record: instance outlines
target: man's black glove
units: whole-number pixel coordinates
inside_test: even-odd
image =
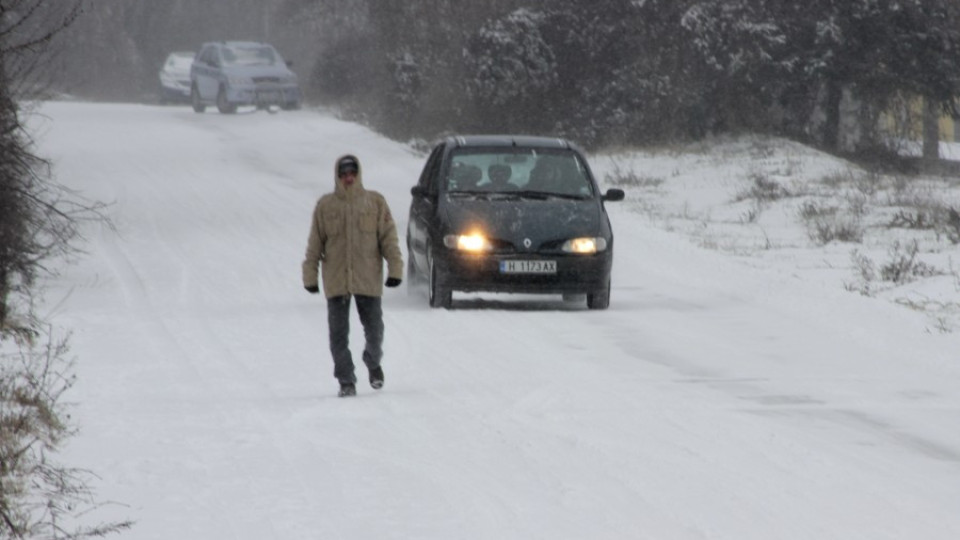
[[[399,278],[392,277],[388,277],[385,283],[386,287],[396,287],[400,285],[402,280]]]
[[[314,285],[310,286],[305,286],[305,290],[312,294],[316,294],[319,293],[319,286],[317,285]]]

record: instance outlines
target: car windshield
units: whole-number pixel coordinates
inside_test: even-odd
[[[279,56],[272,47],[260,45],[233,45],[224,48],[222,52],[223,60],[226,65],[271,65],[279,61]]]
[[[551,195],[571,197],[586,197],[593,194],[585,166],[574,151],[566,149],[542,149],[509,147],[505,148],[463,148],[454,150],[446,180],[447,191],[453,193],[515,193],[519,195]]]

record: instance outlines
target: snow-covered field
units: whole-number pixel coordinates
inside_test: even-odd
[[[97,499],[114,502],[93,512],[92,519],[134,519],[130,539],[427,539],[954,540],[960,537],[960,359],[958,251],[943,229],[883,227],[905,209],[886,196],[906,193],[955,204],[956,183],[932,178],[907,190],[899,180],[859,174],[849,164],[782,141],[732,140],[694,147],[593,156],[597,176],[628,190],[627,202],[609,204],[617,242],[611,308],[599,313],[552,298],[454,295],[455,310],[434,310],[402,289],[386,291],[385,389],[376,393],[363,383],[356,399],[338,399],[327,347],[324,302],[301,289],[300,267],[313,201],[331,187],[334,157],[352,151],[364,162],[365,186],[385,193],[403,232],[410,191],[425,158],[402,145],[313,109],[280,114],[196,115],[187,108],[48,102],[29,120],[40,154],[54,161],[57,180],[93,200],[107,201],[114,228],[99,224],[85,230],[87,254],[49,285],[48,315],[71,332],[79,382],[69,394],[79,432],[66,449],[65,462],[97,472]],[[900,284],[880,279],[895,239],[918,247],[919,269]],[[862,243],[815,243],[810,223],[840,230],[859,225]],[[357,358],[362,336],[355,314],[352,340]],[[870,259],[878,275],[864,277]]]

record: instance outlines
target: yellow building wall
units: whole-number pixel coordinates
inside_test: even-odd
[[[940,127],[941,141],[946,142],[958,142],[960,139],[960,123],[949,115],[945,115],[940,117],[939,125]]]
[[[949,114],[943,114],[939,120],[939,129],[941,142],[960,142],[960,120],[953,119]],[[919,98],[909,100],[910,117],[915,120],[911,124],[909,131],[916,134],[917,138],[922,138],[922,113],[923,101]],[[891,133],[897,132],[896,122],[892,113],[886,112],[881,115],[881,128]]]

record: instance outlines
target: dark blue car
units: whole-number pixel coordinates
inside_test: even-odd
[[[614,236],[603,204],[624,199],[624,191],[615,188],[601,194],[581,150],[566,140],[545,137],[476,135],[448,137],[434,148],[413,191],[407,232],[408,280],[412,288],[426,283],[431,307],[451,307],[453,291],[472,291],[559,294],[569,297],[585,295],[589,309],[606,309],[609,305]]]

